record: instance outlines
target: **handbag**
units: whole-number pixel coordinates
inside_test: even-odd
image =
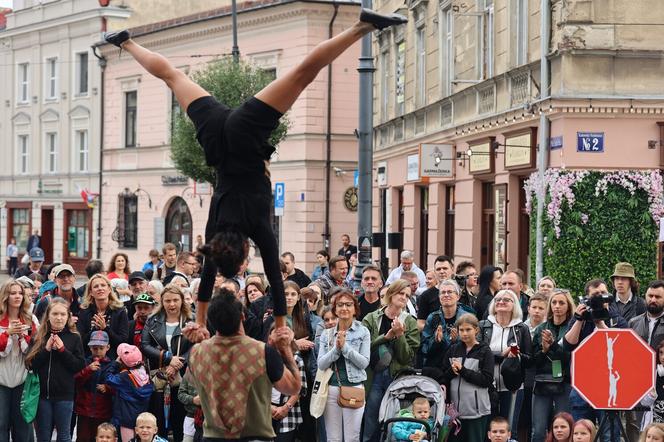
[[[310,415],[315,418],[321,417],[324,413],[329,392],[329,381],[333,372],[331,368],[324,370],[318,369],[315,378],[312,389],[312,395],[310,401]]]
[[[26,423],[31,423],[35,418],[37,413],[40,393],[40,385],[39,376],[31,370],[28,373],[23,385],[23,389],[20,404],[20,411]]]
[[[365,402],[365,389],[358,387],[340,386],[339,389],[340,389],[339,394],[337,401],[338,405],[343,408],[357,409],[363,407]],[[335,362],[335,371],[337,375],[337,379],[340,380],[338,369]]]
[[[503,384],[508,390],[513,392],[518,390],[523,383],[523,378],[521,362],[519,357],[512,357],[510,358],[505,358],[500,366],[500,374],[503,380]]]
[[[539,374],[535,375],[535,383],[533,391],[534,394],[544,396],[550,396],[562,394],[564,391],[563,377],[554,377],[550,374],[546,373],[544,374]]]
[[[172,387],[178,387],[180,384],[182,379],[179,370],[175,374],[170,380],[166,372],[166,367],[161,367],[154,370],[150,370],[150,379],[154,387],[155,391],[162,392],[165,390],[166,385],[170,385]],[[181,336],[178,342],[178,346],[177,351],[174,357],[180,357],[180,351],[182,339]],[[180,319],[180,329],[182,330],[183,325]],[[159,348],[163,353],[163,350],[157,342]]]

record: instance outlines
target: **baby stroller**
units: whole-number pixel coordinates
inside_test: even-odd
[[[382,399],[378,416],[380,427],[380,442],[392,442],[396,440],[392,435],[391,428],[394,423],[402,421],[407,421],[421,423],[428,433],[427,440],[433,442],[438,441],[438,436],[444,422],[446,397],[445,388],[432,378],[411,372],[404,375],[398,375],[388,388]],[[434,428],[429,428],[429,423],[424,421],[412,418],[397,416],[400,410],[409,407],[417,397],[427,397],[431,406],[431,417],[434,422]]]

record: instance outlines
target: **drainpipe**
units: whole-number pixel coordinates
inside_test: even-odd
[[[103,194],[102,190],[103,182],[103,149],[104,127],[104,111],[105,89],[105,69],[108,61],[102,56],[97,53],[97,47],[92,45],[92,51],[98,61],[101,71],[100,100],[100,132],[99,165],[99,174],[98,186],[99,184],[98,208],[97,247],[96,258],[101,260],[102,240],[102,202]]]
[[[541,54],[540,67],[540,79],[541,89],[540,98],[550,96],[550,64],[548,58],[551,29],[551,4],[550,0],[541,0],[540,47]],[[543,223],[545,196],[545,190],[542,185],[537,194],[536,244],[536,267],[535,271],[537,281],[543,276]],[[548,165],[550,122],[545,113],[541,113],[539,127],[538,174],[539,182],[542,183],[544,179],[544,174]]]
[[[326,132],[326,150],[325,171],[326,175],[325,184],[325,210],[324,231],[323,235],[324,241],[324,249],[330,252],[330,239],[331,235],[330,228],[330,208],[331,174],[331,148],[332,150],[331,139],[332,111],[332,63],[329,63],[327,71],[327,109]],[[328,26],[328,38],[333,38],[333,26],[337,16],[339,5],[333,2],[334,12]]]

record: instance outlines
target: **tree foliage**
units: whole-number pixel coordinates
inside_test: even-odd
[[[267,72],[244,61],[235,63],[231,57],[226,57],[209,64],[207,67],[192,74],[192,79],[219,101],[232,108],[239,106],[247,99],[253,96],[273,80],[272,76]],[[171,152],[171,158],[177,170],[183,174],[197,181],[215,184],[216,180],[215,170],[206,164],[202,147],[197,143],[194,125],[184,112],[180,112],[176,117],[172,135]],[[288,128],[288,119],[283,116],[279,125],[271,134],[270,143],[276,147],[285,138]]]
[[[543,231],[545,239],[543,250],[544,260],[544,274],[552,276],[559,286],[570,289],[575,296],[582,296],[585,283],[592,278],[603,278],[610,284],[609,277],[613,272],[615,264],[622,261],[630,262],[635,268],[636,275],[642,286],[655,279],[657,274],[657,244],[658,230],[650,212],[650,205],[647,193],[638,189],[632,195],[626,188],[616,185],[609,185],[605,195],[596,196],[596,184],[602,176],[602,172],[592,172],[574,186],[575,203],[571,209],[565,204],[560,222],[561,234],[557,239],[553,227],[548,217],[544,216]],[[531,217],[531,266],[535,269],[535,228],[537,215],[533,209]]]

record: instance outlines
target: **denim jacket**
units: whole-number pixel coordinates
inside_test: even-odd
[[[349,382],[354,384],[364,382],[367,378],[366,369],[369,364],[371,339],[369,331],[361,322],[354,320],[351,326],[347,331],[346,336],[346,342],[340,351],[336,346],[336,337],[338,330],[338,325],[331,329],[323,330],[320,337],[320,347],[318,357],[318,368],[322,370],[332,367],[333,363],[338,360],[342,354],[345,360],[346,370]]]

